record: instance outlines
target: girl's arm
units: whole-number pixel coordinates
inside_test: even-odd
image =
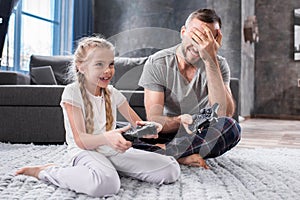
[[[136,122],[138,121],[142,121],[140,117],[137,114],[130,106],[128,102],[129,101],[123,101],[125,102],[121,104],[118,108],[118,110],[127,121],[134,127],[138,126],[137,125]]]
[[[117,129],[106,132],[103,134],[99,134],[95,135],[91,134],[87,134],[86,131],[84,119],[83,114],[81,109],[77,107],[67,103],[63,103],[66,110],[69,120],[73,135],[75,142],[79,148],[89,150],[95,149],[100,146],[103,145],[108,145],[117,150],[121,152],[122,152],[126,151],[130,146],[131,148],[131,143],[127,141],[122,137],[121,133],[126,131],[130,128],[129,127],[125,127],[120,129]]]

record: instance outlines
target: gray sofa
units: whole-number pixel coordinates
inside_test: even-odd
[[[66,69],[70,62],[71,56],[47,56],[31,55],[30,68],[44,66],[51,66],[55,75],[56,80],[59,85],[36,85],[31,81],[31,85],[4,85],[0,83],[0,142],[21,143],[50,144],[59,144],[65,142],[63,118],[62,111],[60,105],[60,99],[65,85],[69,83],[65,78]],[[137,84],[145,62],[147,57],[134,58],[116,57],[115,64],[116,73],[111,83],[122,92],[127,98],[129,103],[138,114],[145,120],[144,100],[143,91]],[[239,98],[239,79],[231,79],[231,89],[238,106]],[[237,109],[234,119],[238,119],[239,110]],[[118,115],[118,120],[123,121],[124,119]]]
[[[22,73],[17,72],[13,71],[0,71],[0,84],[3,85],[15,85],[26,84],[24,85],[30,84],[30,78],[29,76]]]

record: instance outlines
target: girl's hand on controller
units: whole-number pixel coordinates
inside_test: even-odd
[[[162,125],[158,123],[150,121],[138,121],[136,122],[137,126],[144,126],[148,124],[154,124],[157,130],[157,134],[150,134],[143,137],[144,138],[152,138],[156,139],[158,138],[158,134],[162,129]]]
[[[122,135],[123,132],[125,132],[130,129],[130,125],[124,127],[123,128],[111,130],[112,131],[108,131],[103,134],[107,141],[106,144],[114,149],[119,152],[124,152],[132,146],[132,143],[129,141],[125,140],[125,139]]]

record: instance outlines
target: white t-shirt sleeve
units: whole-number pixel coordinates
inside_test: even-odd
[[[154,91],[163,92],[166,85],[166,74],[165,74],[163,69],[167,68],[166,65],[164,58],[162,58],[155,60],[151,55],[146,62],[143,69],[138,85],[146,89],[148,89]]]
[[[227,61],[224,57],[218,55],[218,57],[217,57],[219,62],[221,73],[223,80],[223,82],[227,85],[229,85],[231,73],[230,75],[230,68]]]
[[[64,90],[61,99],[61,106],[63,106],[63,103],[68,103],[72,105],[77,107],[82,108],[83,102],[83,101],[79,87],[77,83],[73,83],[68,85],[67,85]]]

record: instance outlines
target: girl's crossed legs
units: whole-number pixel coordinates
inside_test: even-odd
[[[26,167],[17,171],[17,174],[24,174],[34,176],[40,179],[40,180],[50,182],[58,187],[71,189],[79,193],[84,193],[89,195],[98,197],[116,194],[120,188],[120,179],[117,171],[124,175],[133,177],[141,180],[160,184],[173,182],[177,180],[180,174],[180,166],[174,158],[131,148],[124,153],[121,153],[113,156],[107,157],[97,152],[91,151],[85,151],[81,153],[74,159],[73,166],[62,167],[58,167],[54,165],[48,165],[37,167]]]
[[[153,183],[161,184],[165,183],[166,184],[174,182],[179,178],[180,174],[180,167],[178,163],[174,157],[168,156],[163,155],[138,149],[130,148],[124,153],[109,157],[110,160],[118,172],[123,175],[133,177],[140,180]]]

